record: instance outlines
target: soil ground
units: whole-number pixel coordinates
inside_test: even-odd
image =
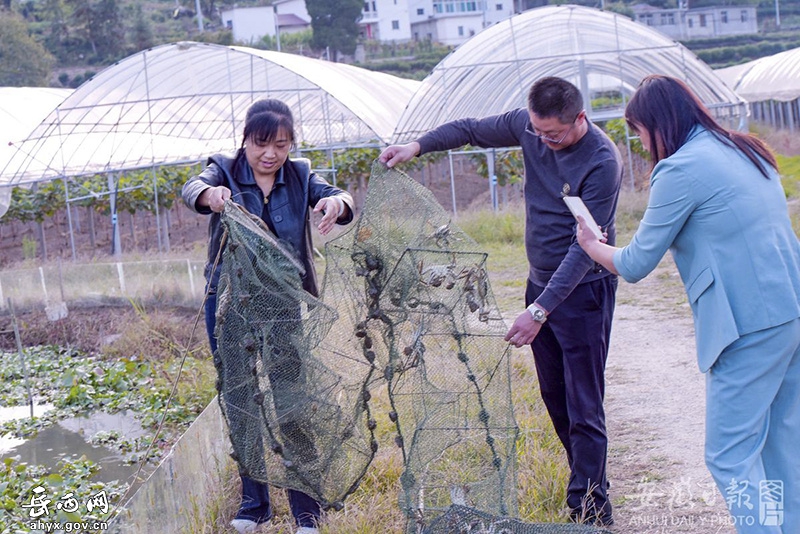
[[[636,285],[620,280],[607,365],[605,410],[609,440],[608,475],[611,484],[610,495],[614,508],[615,525],[608,529],[615,534],[731,534],[736,532],[730,525],[726,505],[704,464],[704,431],[705,383],[696,363],[693,321],[681,281],[671,258],[665,258],[654,272]],[[509,325],[521,310],[523,288],[497,283],[493,276],[509,274],[493,272],[492,288]],[[530,356],[530,350],[518,349],[523,356]],[[515,298],[520,309],[514,309]]]
[[[681,281],[671,260],[665,260],[659,268],[646,279],[633,286],[620,280],[607,370],[606,411],[609,440],[608,470],[616,523],[612,531],[620,534],[671,533],[713,534],[734,532],[724,500],[704,464],[704,444],[705,376],[699,372],[696,360],[693,322]]]
[[[616,521],[611,530],[617,534],[664,534],[669,533],[732,534],[724,501],[714,485],[703,462],[704,418],[704,378],[697,368],[691,316],[675,266],[667,259],[647,278],[635,286],[620,281],[607,371],[606,412],[610,442],[608,468]],[[91,309],[71,309],[68,317],[57,323],[50,323],[43,312],[28,313],[19,317],[25,344],[61,344],[94,351],[140,320],[131,308],[95,308]],[[158,310],[162,320],[185,326],[171,330],[188,333],[196,318],[196,309]],[[498,301],[507,303],[503,312],[509,324],[516,315],[512,302],[520,289],[506,284],[492,283]],[[5,316],[0,319],[0,350],[15,350],[14,339]]]

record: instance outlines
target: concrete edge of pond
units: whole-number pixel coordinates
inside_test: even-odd
[[[157,532],[176,533],[186,530],[194,512],[203,511],[219,489],[224,486],[225,477],[234,464],[229,454],[230,448],[227,431],[216,396],[177,442],[166,458],[126,503],[123,508],[109,524],[108,534],[132,534]]]

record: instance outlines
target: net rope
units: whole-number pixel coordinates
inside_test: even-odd
[[[469,507],[453,505],[445,513],[437,518],[424,530],[424,534],[612,534],[608,531],[588,525],[572,524],[526,523],[514,518],[494,516]]]
[[[398,502],[408,520],[408,532],[457,532],[439,526],[464,510],[503,517],[517,515],[515,448],[518,431],[512,411],[509,346],[503,339],[506,327],[491,290],[486,267],[487,254],[454,223],[429,190],[402,173],[375,162],[363,212],[349,230],[325,245],[326,268],[319,299],[302,290],[303,267],[286,246],[272,235],[261,220],[228,201],[221,217],[227,235],[218,290],[216,363],[221,407],[229,428],[233,454],[243,472],[256,480],[305,492],[326,508],[341,509],[347,496],[355,490],[381,447],[398,448],[403,464]]]

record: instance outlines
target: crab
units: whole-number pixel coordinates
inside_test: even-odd
[[[476,265],[463,270],[459,277],[466,279],[464,286],[464,290],[466,302],[471,312],[478,311],[478,317],[481,322],[487,322],[489,318],[489,313],[486,302],[489,288],[486,270],[482,267]]]
[[[444,285],[445,289],[453,289],[459,280],[464,280],[463,291],[467,305],[471,312],[478,312],[478,317],[481,322],[487,322],[489,318],[489,312],[487,308],[487,298],[489,290],[487,271],[478,264],[463,268],[457,272],[458,265],[454,256],[451,263],[432,265],[425,267],[421,259],[417,266],[420,277],[420,283],[428,286],[437,287]]]
[[[450,222],[447,223],[439,227],[425,239],[429,240],[433,240],[437,247],[442,248],[449,247],[451,238],[458,240],[451,235]]]
[[[445,287],[447,289],[453,288],[458,277],[455,272],[457,265],[454,257],[450,264],[441,264],[424,267],[424,262],[420,260],[417,267],[420,277],[420,283],[434,287],[439,287],[446,282]]]
[[[403,353],[406,358],[406,360],[397,366],[396,371],[399,372],[404,372],[419,365],[421,359],[424,355],[426,348],[422,340],[423,335],[425,331],[424,324],[420,324],[413,333],[413,337],[410,343],[403,349]]]

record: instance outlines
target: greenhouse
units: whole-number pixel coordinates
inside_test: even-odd
[[[16,143],[26,139],[29,135],[73,90],[65,89],[34,87],[0,87],[0,122],[3,126],[0,141],[0,165],[9,160],[14,152]]]
[[[73,91],[66,89],[31,87],[0,87],[0,122],[3,126],[0,141],[0,167],[12,157],[17,143],[27,138],[34,128]],[[5,183],[0,179],[0,217],[5,214],[9,206],[11,198],[11,187],[1,187]]]
[[[2,136],[0,140],[0,147],[7,148],[9,144],[26,138],[35,127],[72,92],[72,89],[64,89],[41,87],[0,87],[0,121],[3,125]],[[21,114],[20,110],[25,110]]]
[[[572,82],[581,89],[585,99],[587,113],[595,122],[621,117],[625,101],[643,77],[653,73],[671,75],[686,81],[720,120],[733,127],[742,128],[746,120],[746,103],[718,79],[710,68],[682,45],[654,30],[620,15],[591,8],[567,5],[536,8],[519,14],[482,31],[461,46],[437,65],[412,98],[395,131],[395,141],[408,141],[436,126],[453,119],[486,116],[526,105],[526,97],[532,81],[545,76],[559,76]],[[593,105],[592,100],[608,95],[612,105]]]
[[[618,14],[571,5],[542,7],[524,12],[481,31],[440,62],[422,83],[352,66],[277,52],[193,42],[172,43],[139,52],[100,72],[57,105],[26,138],[0,156],[0,185],[23,185],[39,181],[109,174],[109,192],[113,189],[111,173],[202,161],[214,152],[234,150],[240,145],[244,113],[253,100],[268,97],[284,100],[294,112],[299,148],[332,149],[370,147],[411,140],[436,126],[453,119],[486,116],[526,105],[526,95],[533,80],[550,74],[570,80],[582,90],[588,115],[595,123],[621,117],[626,101],[644,75],[661,73],[683,78],[726,126],[742,129],[746,127],[747,103],[716,76],[713,71],[686,48],[654,30]],[[493,202],[496,208],[495,182],[490,180]]]
[[[800,105],[797,100],[800,96],[800,47],[743,64],[714,71],[726,84],[740,96],[749,102],[753,120],[793,131],[800,125]]]
[[[156,47],[133,55],[102,71],[71,94],[44,119],[7,159],[0,161],[0,184],[17,184],[171,164],[201,161],[211,153],[238,148],[246,109],[255,100],[269,97],[284,100],[294,112],[299,146],[329,147],[382,145],[390,138],[402,110],[419,83],[356,67],[277,52],[190,42],[180,42]]]
[[[682,45],[645,26],[618,14],[577,6],[545,6],[516,15],[477,34],[440,62],[422,83],[347,65],[276,52],[189,42],[164,45],[137,53],[100,72],[61,102],[28,136],[0,159],[0,184],[17,184],[203,160],[211,153],[238,148],[245,109],[257,98],[272,97],[286,101],[295,113],[299,146],[322,148],[373,146],[409,140],[448,120],[489,115],[525,105],[528,87],[538,77],[553,75],[568,79],[583,90],[588,115],[597,122],[621,116],[626,99],[645,75],[660,72],[686,80],[718,117],[737,129],[745,126],[746,106],[744,100],[720,81],[708,67]]]

